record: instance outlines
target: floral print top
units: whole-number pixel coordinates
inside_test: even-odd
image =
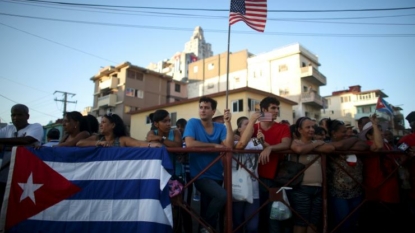
[[[363,195],[363,189],[360,184],[363,180],[363,164],[359,157],[357,157],[357,162],[352,166],[347,163],[346,159],[348,155],[332,155],[330,159],[327,160],[327,182],[329,194],[333,197],[345,199],[349,199],[357,197]],[[349,174],[355,178],[355,180],[348,175],[343,169],[339,168],[339,166],[345,169]],[[358,181],[359,183],[355,183]]]

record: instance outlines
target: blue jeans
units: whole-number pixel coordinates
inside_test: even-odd
[[[270,213],[272,205],[271,201],[265,208],[261,209],[260,213],[259,228],[259,232],[264,232],[264,233],[268,232],[273,233],[291,233],[293,228],[292,222],[291,218],[287,220],[282,221],[270,219]],[[260,207],[264,203],[269,199],[269,192],[260,182],[259,186],[260,196]],[[271,187],[275,187],[274,181],[269,179],[264,178],[260,178],[260,180],[266,184],[268,188]]]
[[[330,203],[331,216],[333,216],[333,228],[335,227],[362,202],[363,198],[361,196],[349,199],[345,199],[334,197],[330,197],[329,201]],[[358,219],[359,215],[360,209],[359,209],[351,216],[338,228],[339,232],[354,232]]]
[[[259,199],[253,199],[253,203],[252,204],[244,201],[233,202],[232,207],[233,217],[232,215],[233,223],[233,229],[235,229],[239,226],[247,219],[256,211],[257,211],[260,205],[258,204],[260,203]],[[258,233],[259,213],[257,213],[254,217],[249,220],[237,233],[242,233],[244,228],[245,228],[245,233]]]
[[[195,186],[201,194],[201,216],[206,222],[210,224],[213,229],[216,229],[218,215],[223,209],[226,203],[227,196],[226,191],[222,186],[223,181],[219,181],[206,178],[202,178],[197,180],[194,182]]]

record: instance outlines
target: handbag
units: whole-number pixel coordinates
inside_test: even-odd
[[[238,162],[236,168],[232,168],[232,196],[234,200],[239,201],[247,201],[247,202],[252,204],[253,202],[253,188],[251,176],[242,166],[241,168]],[[242,156],[240,153],[238,156],[238,161],[242,161]]]
[[[281,187],[285,186],[292,187],[300,185],[303,180],[304,174],[304,172],[297,176],[298,177],[288,184],[287,183],[292,179],[300,172],[305,168],[304,164],[298,162],[299,160],[299,155],[297,155],[297,161],[285,160],[279,162],[276,174],[274,180],[275,183],[277,187]]]

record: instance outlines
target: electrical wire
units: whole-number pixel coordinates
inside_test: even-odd
[[[52,4],[61,5],[74,6],[97,7],[115,8],[150,9],[164,10],[185,11],[208,11],[225,12],[229,12],[229,9],[217,9],[195,8],[182,8],[160,7],[155,7],[133,6],[110,5],[94,4],[75,3],[69,2],[57,2],[53,1],[33,0],[16,0],[14,1],[34,2]],[[407,7],[385,8],[361,9],[351,9],[329,10],[269,10],[268,8],[268,12],[277,12],[282,13],[280,12],[293,13],[311,13],[334,12],[359,12],[382,11],[392,11],[407,10],[411,10],[415,9],[415,6],[411,7]]]
[[[163,12],[144,11],[130,10],[109,9],[101,8],[95,8],[97,9],[101,9],[105,11],[94,10],[76,9],[73,7],[68,8],[66,7],[56,7],[52,6],[36,5],[36,3],[26,3],[18,1],[10,0],[0,0],[1,1],[16,4],[28,5],[30,6],[47,8],[68,10],[75,11],[101,13],[120,15],[141,15],[158,17],[183,18],[193,18],[216,19],[225,19],[229,16],[202,15],[188,14],[183,14]],[[294,20],[292,21],[303,20],[333,20],[356,19],[375,19],[384,18],[401,17],[414,16],[415,14],[403,14],[399,15],[366,16],[360,17],[340,17],[318,18],[274,18],[268,17],[267,20],[270,21],[289,21]],[[124,12],[134,12],[139,14],[126,13]],[[112,10],[116,10],[116,12],[111,12]]]
[[[71,20],[66,20],[49,18],[41,17],[27,16],[8,14],[0,13],[0,15],[5,15],[9,16],[35,19],[52,21],[73,23],[106,26],[124,27],[135,28],[162,30],[185,31],[191,32],[195,29],[191,28],[170,27],[154,26],[137,25],[127,24],[122,24],[106,23],[85,21]],[[270,32],[268,31],[260,35],[266,35],[270,36],[274,35],[287,36],[299,36],[322,37],[380,37],[414,37],[415,34],[347,34],[325,33],[307,33],[285,32]],[[75,50],[95,57],[109,61],[109,60],[83,51],[51,40],[25,31],[5,24],[0,22],[0,25],[4,25],[17,30],[46,40]],[[211,29],[204,29],[205,32],[222,33],[227,33],[227,30]],[[239,31],[235,30],[231,32],[234,34],[257,34],[256,32],[250,31]],[[117,62],[111,61],[113,63]]]
[[[34,111],[42,114],[48,116],[53,117],[57,117],[37,110],[32,108],[30,108],[30,111]],[[19,103],[1,94],[0,93],[0,97],[2,97],[14,103],[19,104]]]
[[[78,52],[94,57],[100,59],[110,62],[114,64],[118,64],[118,63],[109,59],[104,58],[100,56],[92,54],[93,53],[86,52],[82,50],[72,47],[56,41],[40,36],[26,31],[0,22],[0,25],[2,25],[6,27],[11,28],[13,29],[32,36],[45,40],[58,45],[65,47]]]

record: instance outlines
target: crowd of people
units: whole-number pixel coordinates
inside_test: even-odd
[[[282,232],[307,233],[322,231],[323,207],[323,182],[327,181],[329,228],[341,232],[398,232],[400,225],[413,224],[406,219],[415,219],[415,162],[413,158],[415,150],[415,114],[406,117],[413,132],[403,137],[396,144],[390,131],[382,132],[375,114],[369,117],[362,117],[358,122],[359,132],[341,121],[333,119],[323,119],[318,122],[307,117],[301,117],[291,126],[287,120],[277,121],[280,102],[275,97],[267,97],[262,100],[254,113],[238,118],[234,131],[231,123],[232,117],[231,112],[227,109],[220,113],[215,100],[204,96],[199,99],[199,118],[180,119],[173,125],[168,111],[160,109],[151,114],[152,125],[147,134],[146,140],[138,140],[129,136],[122,119],[116,114],[103,115],[100,123],[93,115],[83,116],[78,112],[66,112],[63,121],[64,136],[60,136],[59,129],[50,129],[47,134],[47,143],[41,145],[44,130],[40,124],[28,124],[29,108],[19,103],[11,108],[12,124],[0,129],[0,149],[4,152],[0,174],[0,195],[3,196],[6,185],[11,146],[22,145],[68,147],[72,146],[85,147],[163,147],[212,148],[233,148],[239,150],[257,150],[257,153],[235,153],[232,168],[236,167],[239,161],[257,177],[252,177],[252,202],[234,200],[232,215],[234,230],[246,220],[248,222],[237,232]],[[223,186],[224,176],[224,168],[220,159],[207,169],[220,153],[203,151],[184,154],[169,153],[174,169],[174,175],[182,176],[182,182],[187,182],[204,171],[194,182],[194,186],[201,195],[200,206],[200,214],[206,226],[202,225],[196,230],[203,233],[224,229],[224,209],[227,198],[227,192]],[[287,191],[289,202],[295,213],[292,218],[285,220],[270,219],[271,205],[269,188],[278,187],[275,182],[278,166],[283,160],[289,160],[304,164],[306,168],[300,184]],[[186,211],[181,211],[182,222],[175,221],[179,217],[174,215],[175,230],[188,233],[192,232],[192,219]],[[406,153],[394,153],[402,143],[407,145]],[[189,187],[186,202],[191,203],[192,188]],[[322,153],[326,158],[326,165],[322,163]],[[263,118],[264,113],[271,115],[270,119]],[[256,211],[267,202],[266,208]],[[290,150],[291,154],[284,154]]]

